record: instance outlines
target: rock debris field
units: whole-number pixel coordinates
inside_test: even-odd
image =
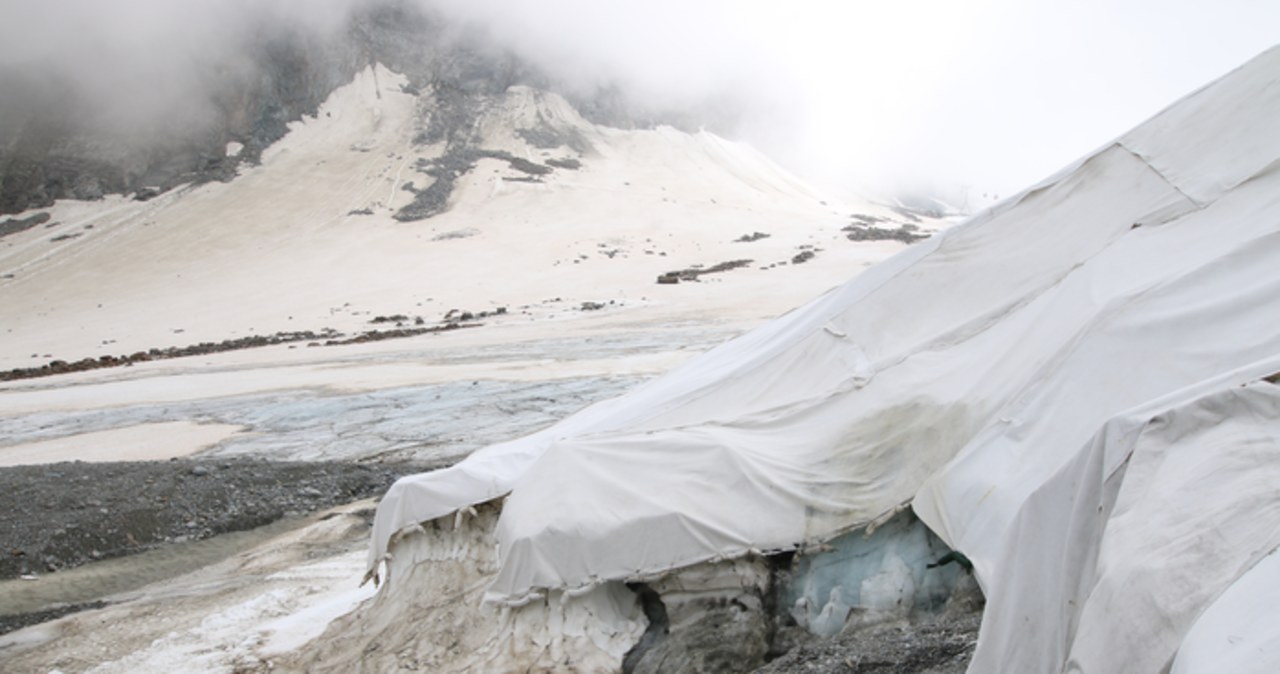
[[[4,545],[0,568],[0,581],[18,578],[39,579],[89,562],[138,553],[164,545],[179,544],[259,527],[292,515],[298,515],[383,494],[396,478],[429,469],[421,464],[375,464],[344,462],[275,462],[252,459],[224,458],[215,460],[177,459],[167,461],[98,463],[75,462],[0,468],[0,545]],[[0,609],[0,632],[9,631],[51,615],[21,616]]]

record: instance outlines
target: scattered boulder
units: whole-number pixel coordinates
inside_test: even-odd
[[[551,167],[533,162],[522,158],[512,157],[507,160],[511,168],[531,175],[539,176],[549,174],[554,170]]]
[[[160,188],[148,186],[139,188],[135,193],[133,199],[139,202],[145,202],[158,196],[163,192]]]
[[[154,360],[177,358],[198,355],[317,339],[338,335],[335,331],[327,328],[319,333],[311,331],[279,332],[272,335],[254,335],[217,342],[204,342],[183,347],[153,348],[145,352],[136,352],[131,355],[88,357],[72,362],[56,359],[38,367],[28,368],[17,368],[7,371],[0,371],[0,381],[8,381],[127,365]]]
[[[468,238],[478,235],[480,231],[474,228],[465,228],[441,233],[432,238],[433,241],[437,241],[454,240]]]
[[[392,315],[379,315],[369,321],[369,323],[375,324],[390,323],[401,323],[409,320],[408,316],[401,314],[396,314]]]
[[[723,272],[751,265],[754,260],[744,259],[738,259],[719,263],[710,267],[703,268],[699,266],[663,273],[657,279],[657,284],[676,284],[682,281],[698,281],[699,277],[704,275]]]
[[[582,166],[582,162],[574,158],[565,158],[561,159],[557,158],[551,158],[544,161],[547,165],[552,167],[570,170],[579,170]]]
[[[842,228],[849,240],[854,241],[876,241],[889,240],[898,241],[909,244],[928,238],[929,234],[921,233],[915,225],[904,224],[895,229],[891,229],[875,226],[860,224],[852,224]]]

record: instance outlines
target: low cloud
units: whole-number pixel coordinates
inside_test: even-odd
[[[799,174],[837,190],[944,195],[954,201],[1008,194],[1121,133],[1176,98],[1270,46],[1269,28],[1280,23],[1280,5],[1246,0],[1225,0],[1210,7],[1188,0],[1160,3],[1021,3],[1005,0],[966,3],[932,0],[896,3],[754,2],[653,0],[644,3],[591,0],[403,0],[423,5],[512,51],[583,93],[603,85],[617,85],[631,98],[657,109],[701,110],[729,133],[753,143]],[[342,29],[350,11],[379,0],[120,0],[114,2],[11,0],[0,7],[0,66],[25,76],[59,78],[81,90],[88,112],[109,120],[180,108],[198,92],[210,68],[246,67],[238,56],[248,38],[275,30],[321,35]]]

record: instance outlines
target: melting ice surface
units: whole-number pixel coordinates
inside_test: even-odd
[[[937,613],[942,610],[957,584],[968,571],[954,563],[930,568],[951,550],[909,512],[903,512],[870,533],[859,529],[832,539],[820,555],[798,555],[791,568],[790,580],[780,592],[796,623],[817,635],[830,636],[843,630],[847,622],[860,622],[907,616],[916,613]]]

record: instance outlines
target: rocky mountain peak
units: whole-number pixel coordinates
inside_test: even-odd
[[[421,5],[403,0],[380,0],[356,6],[337,30],[322,31],[273,21],[225,39],[229,41],[190,66],[176,90],[152,100],[119,101],[86,92],[78,81],[40,63],[0,67],[0,214],[49,206],[56,198],[95,199],[107,193],[136,194],[144,198],[184,183],[232,179],[240,163],[257,161],[263,149],[283,137],[290,122],[315,113],[322,100],[374,62],[406,76],[409,93],[424,93],[430,121],[419,141],[464,146],[477,112],[514,85],[564,93],[573,107],[594,122],[622,127],[645,127],[666,122],[687,128],[697,125],[681,114],[641,111],[615,87],[605,86],[588,93],[554,81],[536,67],[497,45],[478,29],[451,25]],[[539,147],[554,142],[550,124],[530,122],[529,141]],[[571,147],[582,150],[581,140],[567,139]],[[116,72],[110,78],[127,78],[129,74]],[[232,142],[239,151],[226,152]]]

